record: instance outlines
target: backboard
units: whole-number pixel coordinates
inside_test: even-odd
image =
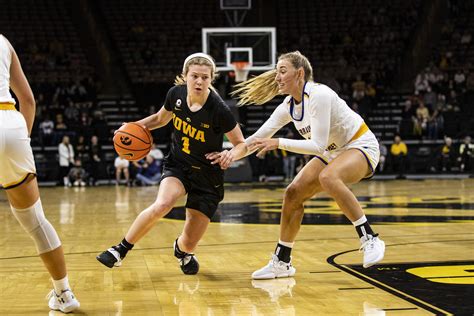
[[[202,45],[203,52],[212,56],[216,60],[217,71],[233,71],[232,62],[239,61],[247,61],[251,64],[250,71],[266,71],[274,68],[276,61],[276,29],[273,27],[229,27],[224,28],[202,28]]]

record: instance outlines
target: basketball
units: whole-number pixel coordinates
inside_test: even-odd
[[[114,134],[113,141],[115,149],[118,155],[130,161],[134,161],[139,160],[145,157],[150,151],[152,146],[153,140],[151,133],[148,129],[138,124],[134,123],[124,123]]]

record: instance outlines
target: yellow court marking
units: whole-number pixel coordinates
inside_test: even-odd
[[[405,271],[407,272],[430,281],[439,283],[456,284],[465,284],[474,285],[474,265],[450,265],[446,266],[436,266],[420,267],[408,269]]]
[[[402,296],[407,297],[414,301],[418,302],[435,310],[447,315],[452,315],[452,314],[442,309],[437,307],[417,298],[407,294],[403,292],[385,284],[379,281],[369,277],[345,265],[339,265],[341,266],[345,269],[349,270],[353,273],[358,275],[364,279],[370,280],[370,281],[379,285],[384,288],[386,288],[399,294]]]

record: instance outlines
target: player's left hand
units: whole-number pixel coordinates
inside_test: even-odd
[[[221,168],[221,169],[225,170],[229,167],[233,160],[233,155],[227,150],[225,150],[221,152],[216,152],[208,153],[204,156],[209,160],[211,160],[211,164],[219,164]]]
[[[260,158],[264,157],[266,153],[267,152],[278,148],[279,144],[279,139],[277,138],[272,138],[268,139],[264,138],[256,138],[249,146],[249,150],[252,151],[256,149],[257,149],[257,153],[256,156]]]

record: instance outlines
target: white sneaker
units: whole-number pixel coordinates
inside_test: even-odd
[[[361,245],[358,252],[364,251],[363,263],[363,267],[366,268],[370,267],[376,264],[381,261],[384,257],[385,247],[385,243],[380,239],[369,234],[370,235],[360,237]]]
[[[50,309],[63,312],[64,313],[68,313],[73,311],[80,307],[80,304],[70,289],[63,291],[60,295],[56,294],[54,289],[47,295],[47,299],[49,299],[48,305]]]
[[[272,258],[266,266],[256,271],[252,275],[252,279],[270,279],[286,277],[290,277],[295,276],[296,270],[291,264],[291,259],[289,263],[287,263],[279,260],[278,256],[272,253]]]

